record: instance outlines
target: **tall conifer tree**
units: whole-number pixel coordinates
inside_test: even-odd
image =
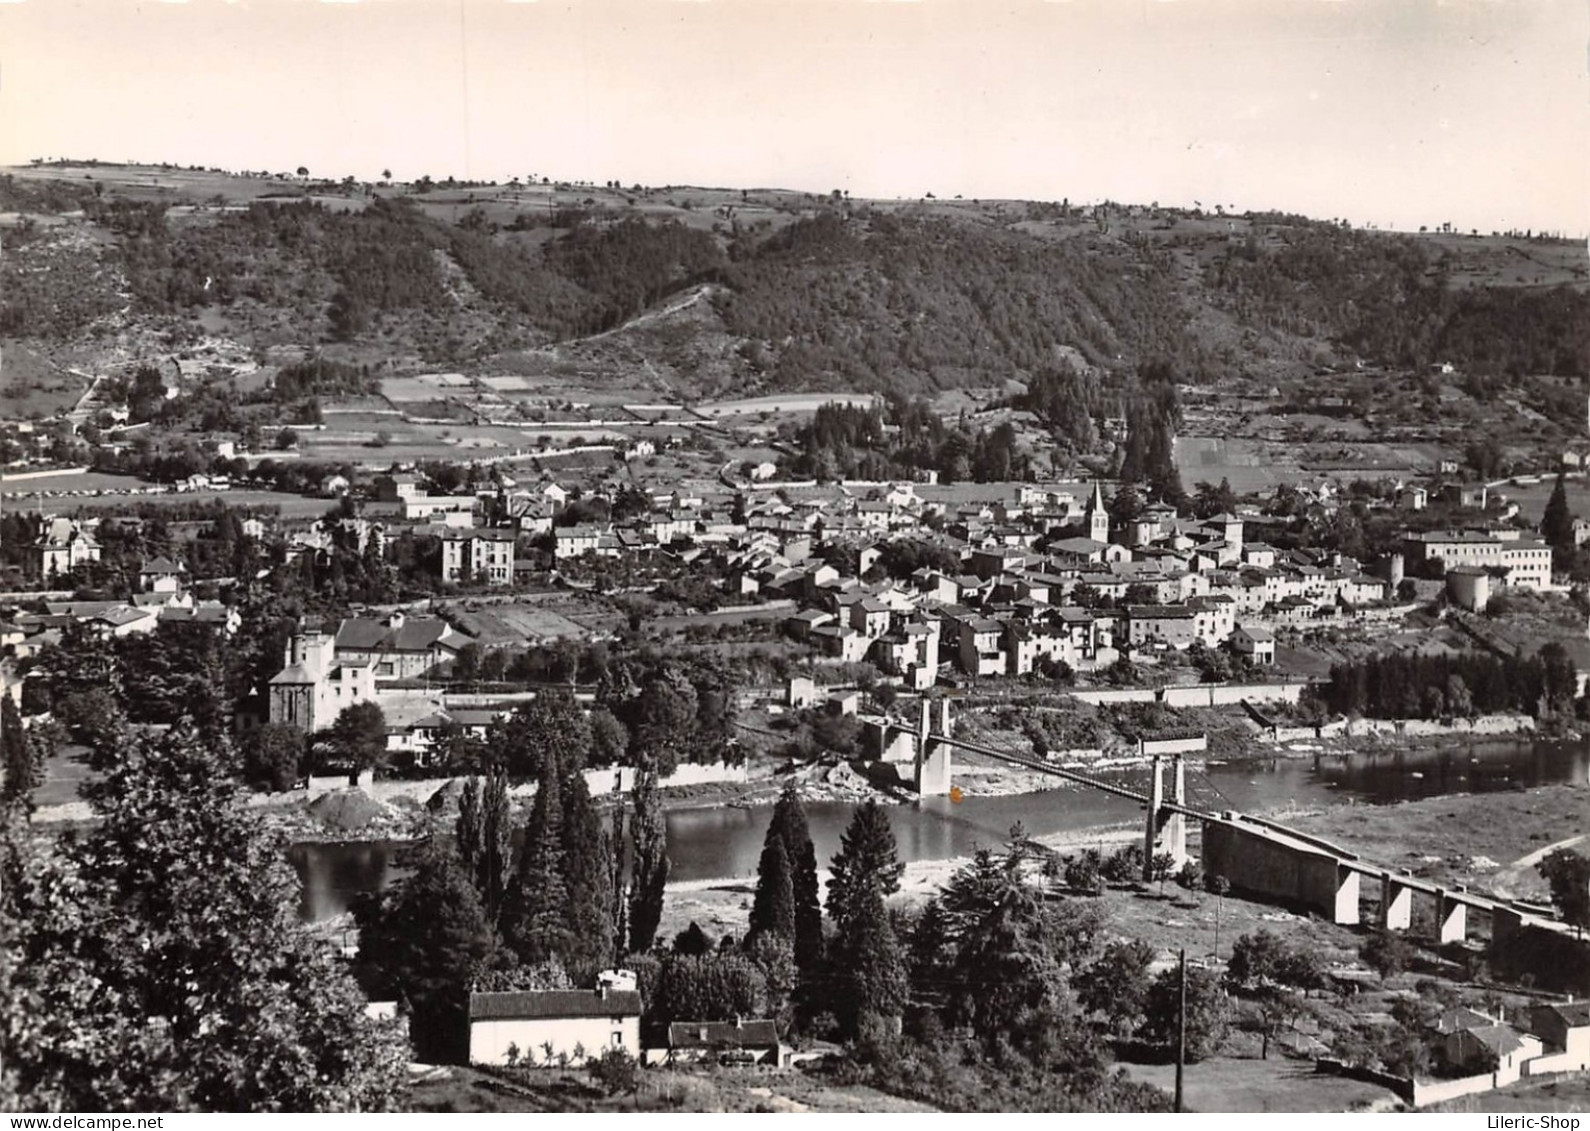
[[[651,949],[660,923],[669,866],[665,829],[655,769],[643,767],[637,775],[634,791],[634,808],[631,820],[631,836],[634,854],[628,906],[629,950],[633,953],[643,953]]]
[[[793,776],[786,780],[769,825],[767,840],[776,838],[782,841],[790,866],[795,909],[794,936],[796,963],[804,975],[813,972],[822,958],[823,940],[815,851],[808,824]]]
[[[556,759],[546,757],[526,834],[520,864],[503,909],[503,935],[524,963],[538,965],[564,952],[567,940],[565,921],[567,891],[563,867],[562,802]]]
[[[772,935],[793,943],[795,936],[795,900],[790,862],[783,841],[771,835],[766,839],[759,863],[757,883],[750,918],[750,937]]]
[[[832,859],[827,896],[827,910],[837,929],[842,933],[855,912],[871,899],[885,900],[899,890],[904,864],[899,859],[897,842],[886,814],[876,801],[870,799],[855,810],[851,821],[841,839],[841,850]]]
[[[563,874],[566,892],[565,925],[568,946],[562,958],[578,984],[610,963],[614,955],[613,908],[614,897],[611,868],[612,848],[601,820],[593,806],[583,773],[571,773],[563,789],[563,815],[562,820]]]

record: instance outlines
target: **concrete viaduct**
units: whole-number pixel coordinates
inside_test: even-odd
[[[1202,866],[1207,875],[1226,877],[1233,891],[1312,911],[1342,926],[1362,924],[1361,901],[1366,881],[1379,896],[1379,925],[1389,931],[1406,931],[1412,926],[1414,898],[1431,902],[1440,944],[1464,942],[1471,909],[1490,916],[1493,964],[1520,968],[1497,973],[1540,973],[1542,960],[1564,969],[1584,967],[1585,941],[1581,931],[1555,918],[1550,908],[1515,900],[1503,900],[1432,882],[1364,861],[1358,855],[1318,837],[1260,818],[1232,811],[1210,812],[1187,806],[1185,764],[1180,756],[1152,758],[1148,793],[952,736],[951,699],[922,700],[917,727],[881,719],[884,759],[912,765],[915,787],[922,797],[949,794],[952,781],[952,751],[958,749],[1022,767],[1137,802],[1145,811],[1143,842],[1145,881],[1156,854],[1169,854],[1179,863],[1187,861],[1186,832],[1188,820],[1202,824]]]

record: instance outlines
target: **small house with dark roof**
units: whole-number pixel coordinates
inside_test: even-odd
[[[1519,1079],[1525,1063],[1540,1056],[1544,1049],[1542,1040],[1533,1034],[1523,1033],[1495,1018],[1474,1009],[1459,1007],[1445,1012],[1429,1026],[1435,1038],[1440,1059],[1453,1070],[1496,1073],[1495,1085],[1499,1086]]]
[[[645,1060],[646,1064],[713,1062],[731,1064],[784,1064],[789,1054],[780,1040],[773,1020],[737,1020],[729,1021],[679,1021],[668,1024],[666,1046],[646,1049]]]
[[[599,1057],[608,1049],[620,1049],[638,1060],[642,1055],[639,1030],[643,999],[630,980],[603,980],[596,989],[470,993],[468,1002],[469,1058],[471,1064],[506,1065],[511,1063],[576,1064]]]
[[[157,557],[144,563],[139,572],[139,587],[142,592],[165,593],[179,592],[183,587],[187,578],[187,571],[182,564],[163,557]]]

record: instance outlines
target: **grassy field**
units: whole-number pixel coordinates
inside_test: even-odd
[[[1522,515],[1532,522],[1539,522],[1544,512],[1545,505],[1555,486],[1555,476],[1546,476],[1537,484],[1522,486],[1505,484],[1492,490],[1491,494],[1519,504]],[[1590,478],[1579,476],[1565,479],[1565,491],[1570,509],[1575,515],[1590,517]]]
[[[1391,1090],[1351,1079],[1316,1074],[1311,1061],[1284,1059],[1274,1054],[1268,1059],[1215,1057],[1184,1068],[1184,1108],[1191,1112],[1329,1112],[1356,1111],[1397,1102]],[[1170,1064],[1128,1064],[1123,1066],[1131,1078],[1174,1093],[1174,1066]]]
[[[1383,866],[1415,868],[1434,879],[1466,883],[1470,888],[1496,890],[1501,894],[1524,897],[1544,895],[1546,889],[1531,865],[1517,863],[1551,844],[1590,834],[1590,785],[1544,786],[1526,791],[1460,794],[1392,805],[1343,806],[1290,821],[1298,829],[1321,835]]]

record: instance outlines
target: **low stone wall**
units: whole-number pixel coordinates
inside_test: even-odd
[[[1170,707],[1214,707],[1240,704],[1244,701],[1297,703],[1308,684],[1301,682],[1287,683],[1237,684],[1206,684],[1163,688],[1097,689],[1071,692],[1073,699],[1092,705],[1161,702]]]
[[[669,787],[728,782],[742,783],[748,780],[748,768],[746,764],[731,766],[721,762],[708,764],[681,764],[669,775],[658,782],[663,787]],[[628,791],[634,787],[636,771],[632,766],[584,771],[589,791],[594,796],[615,790]]]
[[[1411,1079],[1385,1072],[1326,1058],[1315,1061],[1315,1073],[1332,1075],[1359,1080],[1388,1088],[1406,1102],[1412,1102],[1414,1083]]]
[[[1445,1080],[1413,1081],[1411,1102],[1414,1107],[1422,1107],[1460,1097],[1491,1091],[1515,1082],[1519,1077],[1517,1070],[1510,1072],[1496,1072]]]
[[[1400,737],[1413,737],[1511,734],[1534,731],[1536,721],[1527,715],[1495,714],[1479,716],[1471,719],[1455,719],[1450,723],[1439,720],[1409,719],[1352,719],[1345,722],[1344,731],[1348,736],[1385,735]]]

